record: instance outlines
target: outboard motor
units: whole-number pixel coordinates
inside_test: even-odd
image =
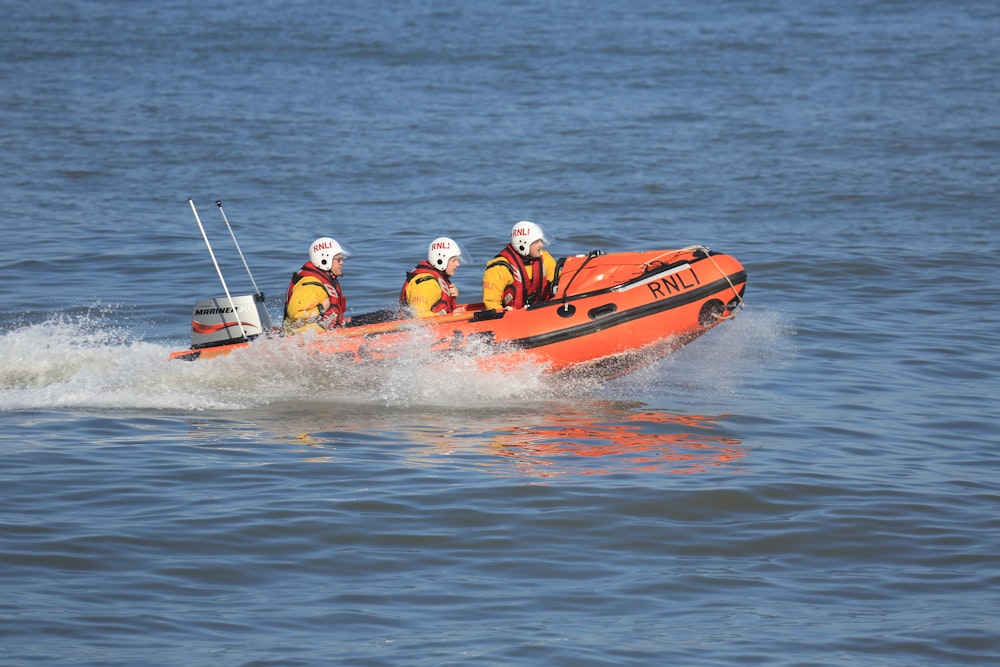
[[[196,349],[252,340],[264,332],[262,321],[269,321],[262,299],[254,295],[228,297],[219,297],[199,300],[194,307],[192,319],[192,349]]]

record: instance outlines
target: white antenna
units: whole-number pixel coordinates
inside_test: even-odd
[[[248,338],[231,295],[203,226],[195,206],[192,199],[188,197],[188,201],[205,242],[230,306],[236,319],[236,323],[239,328],[244,339]]]
[[[268,327],[272,329],[273,325],[269,312],[266,307],[264,294],[259,290],[243,253],[224,210],[221,199],[214,202],[219,209],[222,216],[252,284],[258,302],[264,305],[264,313],[267,320]]]

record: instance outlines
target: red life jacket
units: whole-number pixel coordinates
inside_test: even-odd
[[[330,299],[330,308],[325,311],[319,305],[320,315],[319,324],[324,328],[343,326],[346,309],[346,299],[343,294],[337,277],[333,276],[331,272],[320,269],[308,261],[299,271],[293,274],[286,293],[285,307],[283,312],[287,313],[288,304],[295,285],[304,278],[311,277],[317,281],[306,283],[323,287]],[[324,317],[325,312],[329,314]]]
[[[505,265],[510,271],[513,278],[513,283],[505,288],[502,297],[502,303],[504,307],[511,306],[516,309],[544,301],[549,297],[551,286],[545,274],[543,258],[527,260],[514,250],[513,245],[507,244],[494,259],[489,262],[486,268],[498,265]],[[525,282],[527,278],[526,266],[532,265],[532,274],[529,282]]]
[[[433,279],[437,281],[441,291],[441,296],[431,307],[431,311],[437,314],[447,314],[453,312],[457,304],[456,299],[451,294],[449,288],[451,284],[450,280],[446,274],[426,261],[421,261],[412,271],[408,272],[400,293],[399,301],[401,306],[407,306],[406,291],[407,286],[415,279],[417,283]]]

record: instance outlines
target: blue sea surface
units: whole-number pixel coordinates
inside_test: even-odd
[[[993,2],[509,2],[119,2],[5,3],[0,56],[0,654],[1,665],[547,665],[994,665],[1000,655],[1000,363],[992,278],[1000,264],[1000,8]],[[484,371],[472,359],[413,356],[375,370],[261,340],[248,353],[197,363],[166,362],[168,353],[189,347],[192,304],[223,290],[188,199],[193,202],[228,288],[243,295],[259,284],[276,318],[290,277],[316,237],[330,235],[354,247],[342,281],[353,316],[393,305],[405,275],[437,235],[456,237],[476,259],[456,274],[461,301],[479,301],[481,270],[522,218],[545,226],[554,256],[704,245],[743,261],[749,276],[745,310],[672,355],[612,381],[552,377],[524,362]],[[215,202],[232,222],[248,275]]]

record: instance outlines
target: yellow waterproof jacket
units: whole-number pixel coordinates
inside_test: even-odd
[[[525,305],[526,297],[523,293],[525,285],[531,284],[533,277],[532,272],[536,262],[529,263],[525,266],[526,276],[514,276],[515,272],[520,270],[516,267],[512,267],[510,262],[499,255],[488,263],[483,275],[483,302],[486,308],[491,309],[502,308],[506,306],[519,307]],[[544,269],[545,283],[549,284],[554,280],[557,262],[548,251],[542,249],[542,265]],[[517,299],[515,294],[518,290],[522,292],[521,298]]]
[[[416,317],[429,317],[453,312],[455,305],[455,300],[447,290],[448,284],[447,277],[423,262],[414,271],[407,275],[408,279],[403,288],[400,301],[402,305],[408,306]]]
[[[294,332],[320,331],[343,325],[346,302],[336,278],[328,279],[308,264],[303,269],[294,275],[288,289],[283,323],[287,331]]]

